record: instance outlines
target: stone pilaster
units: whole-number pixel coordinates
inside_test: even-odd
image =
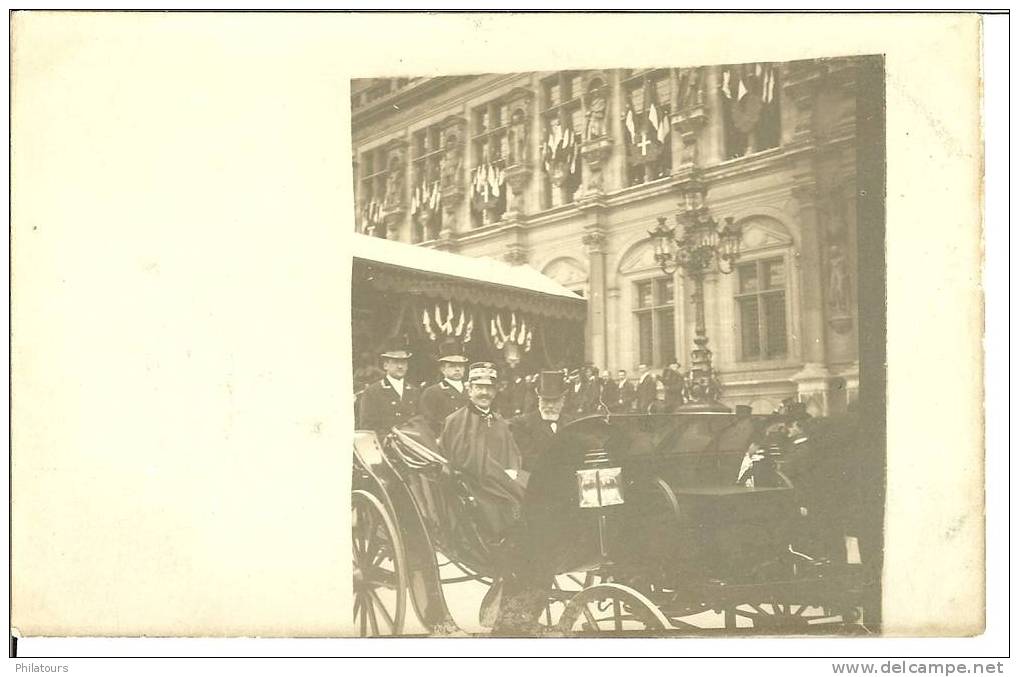
[[[603,171],[603,181],[607,181],[607,185],[614,189],[626,187],[626,146],[629,142],[624,127],[623,118],[627,107],[624,93],[622,89],[620,74],[619,70],[613,70],[610,76],[610,86],[612,105],[612,112],[609,116],[610,123],[609,128],[611,136],[618,140],[619,152],[615,153],[615,159]]]
[[[408,141],[404,138],[395,138],[384,145],[387,170],[386,177],[386,190],[383,201],[382,210],[382,218],[386,228],[387,239],[399,240],[406,221],[407,213],[409,174],[409,164],[407,160],[407,151]],[[412,239],[407,237],[407,242]]]
[[[443,146],[443,155],[440,161],[440,180],[442,224],[438,239],[445,244],[441,248],[450,250],[449,243],[461,230],[467,230],[464,197],[466,193],[465,182],[465,175],[469,160],[467,153],[468,146],[466,142],[467,122],[462,116],[449,116],[440,123],[440,130]]]
[[[580,150],[584,164],[584,181],[579,198],[599,196],[605,194],[604,181],[604,173],[608,160],[611,155],[613,142],[607,135],[582,142]]]
[[[701,132],[706,126],[708,119],[704,93],[704,79],[707,68],[677,69],[672,120],[673,157],[677,160],[673,164],[673,173],[688,167],[698,166],[700,159]]]
[[[506,250],[503,256],[503,260],[512,265],[521,265],[528,262],[530,250],[527,239],[527,230],[523,223],[516,219],[507,217],[509,223],[505,228],[506,242],[505,246]]]
[[[801,356],[804,363],[803,369],[791,378],[797,385],[798,398],[817,411],[819,415],[828,415],[828,381],[825,316],[819,230],[817,186],[812,179],[806,178],[793,188],[793,196],[797,202],[801,241],[799,268],[800,280]]]
[[[847,371],[842,374],[845,382],[846,394],[846,404],[848,408],[853,408],[858,400],[859,394],[859,362],[855,362]]]
[[[604,369],[607,357],[606,288],[606,268],[605,264],[607,239],[604,227],[600,223],[597,217],[595,223],[585,228],[582,240],[589,258],[589,285],[588,294],[587,339],[585,349],[585,358],[597,365],[600,369]]]
[[[512,221],[521,217],[526,214],[526,189],[529,184],[533,173],[529,164],[513,164],[506,168],[506,180],[511,193],[507,210],[504,219]]]

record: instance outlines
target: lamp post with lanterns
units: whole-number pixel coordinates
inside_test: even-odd
[[[729,216],[721,229],[706,205],[707,185],[697,173],[680,185],[681,196],[680,209],[675,218],[676,226],[668,227],[666,216],[658,217],[658,225],[648,232],[654,246],[654,258],[664,273],[671,275],[680,269],[684,277],[694,282],[693,300],[695,311],[695,346],[691,354],[691,364],[686,376],[686,385],[689,396],[687,402],[679,407],[677,411],[729,411],[729,408],[719,402],[720,386],[712,370],[712,353],[708,348],[704,304],[704,277],[715,270],[723,274],[732,274],[741,249],[742,229]]]

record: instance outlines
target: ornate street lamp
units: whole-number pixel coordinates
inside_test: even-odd
[[[691,297],[695,308],[695,335],[690,368],[685,376],[689,399],[678,411],[729,411],[729,408],[719,402],[720,386],[712,371],[711,352],[708,348],[705,321],[703,282],[706,274],[715,270],[725,274],[732,273],[741,250],[742,230],[729,216],[721,230],[706,206],[707,185],[697,174],[680,185],[682,199],[675,227],[667,227],[667,217],[658,217],[658,225],[648,232],[654,246],[655,260],[665,273],[671,275],[681,269],[684,276],[694,282],[694,291]],[[681,227],[681,234],[677,236],[676,227]]]

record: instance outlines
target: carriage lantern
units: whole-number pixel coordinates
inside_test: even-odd
[[[658,217],[656,227],[648,231],[653,244],[655,261],[665,274],[672,275],[678,270],[695,284],[692,297],[695,309],[695,335],[690,367],[686,376],[686,384],[689,395],[688,402],[680,407],[678,411],[729,411],[728,407],[718,402],[720,388],[713,372],[705,322],[703,283],[705,275],[716,270],[724,274],[731,274],[740,255],[743,229],[729,216],[721,228],[708,209],[706,200],[707,185],[697,172],[680,185],[681,196],[680,209],[675,218],[676,227],[668,227],[666,216]]]

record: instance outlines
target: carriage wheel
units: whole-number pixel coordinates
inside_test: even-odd
[[[361,636],[398,635],[402,632],[406,613],[407,589],[406,558],[400,534],[382,502],[371,493],[356,489],[352,494],[352,502],[354,622]]]
[[[851,607],[840,609],[812,606],[805,604],[775,602],[759,604],[742,604],[725,611],[727,627],[733,628],[737,627],[736,618],[749,619],[752,628],[776,632],[791,632],[832,631],[853,626],[860,617],[857,609]]]
[[[569,600],[557,626],[561,632],[572,634],[629,631],[637,630],[652,631],[660,631],[671,627],[668,620],[652,601],[639,592],[623,585],[612,583],[601,583],[583,590]]]

